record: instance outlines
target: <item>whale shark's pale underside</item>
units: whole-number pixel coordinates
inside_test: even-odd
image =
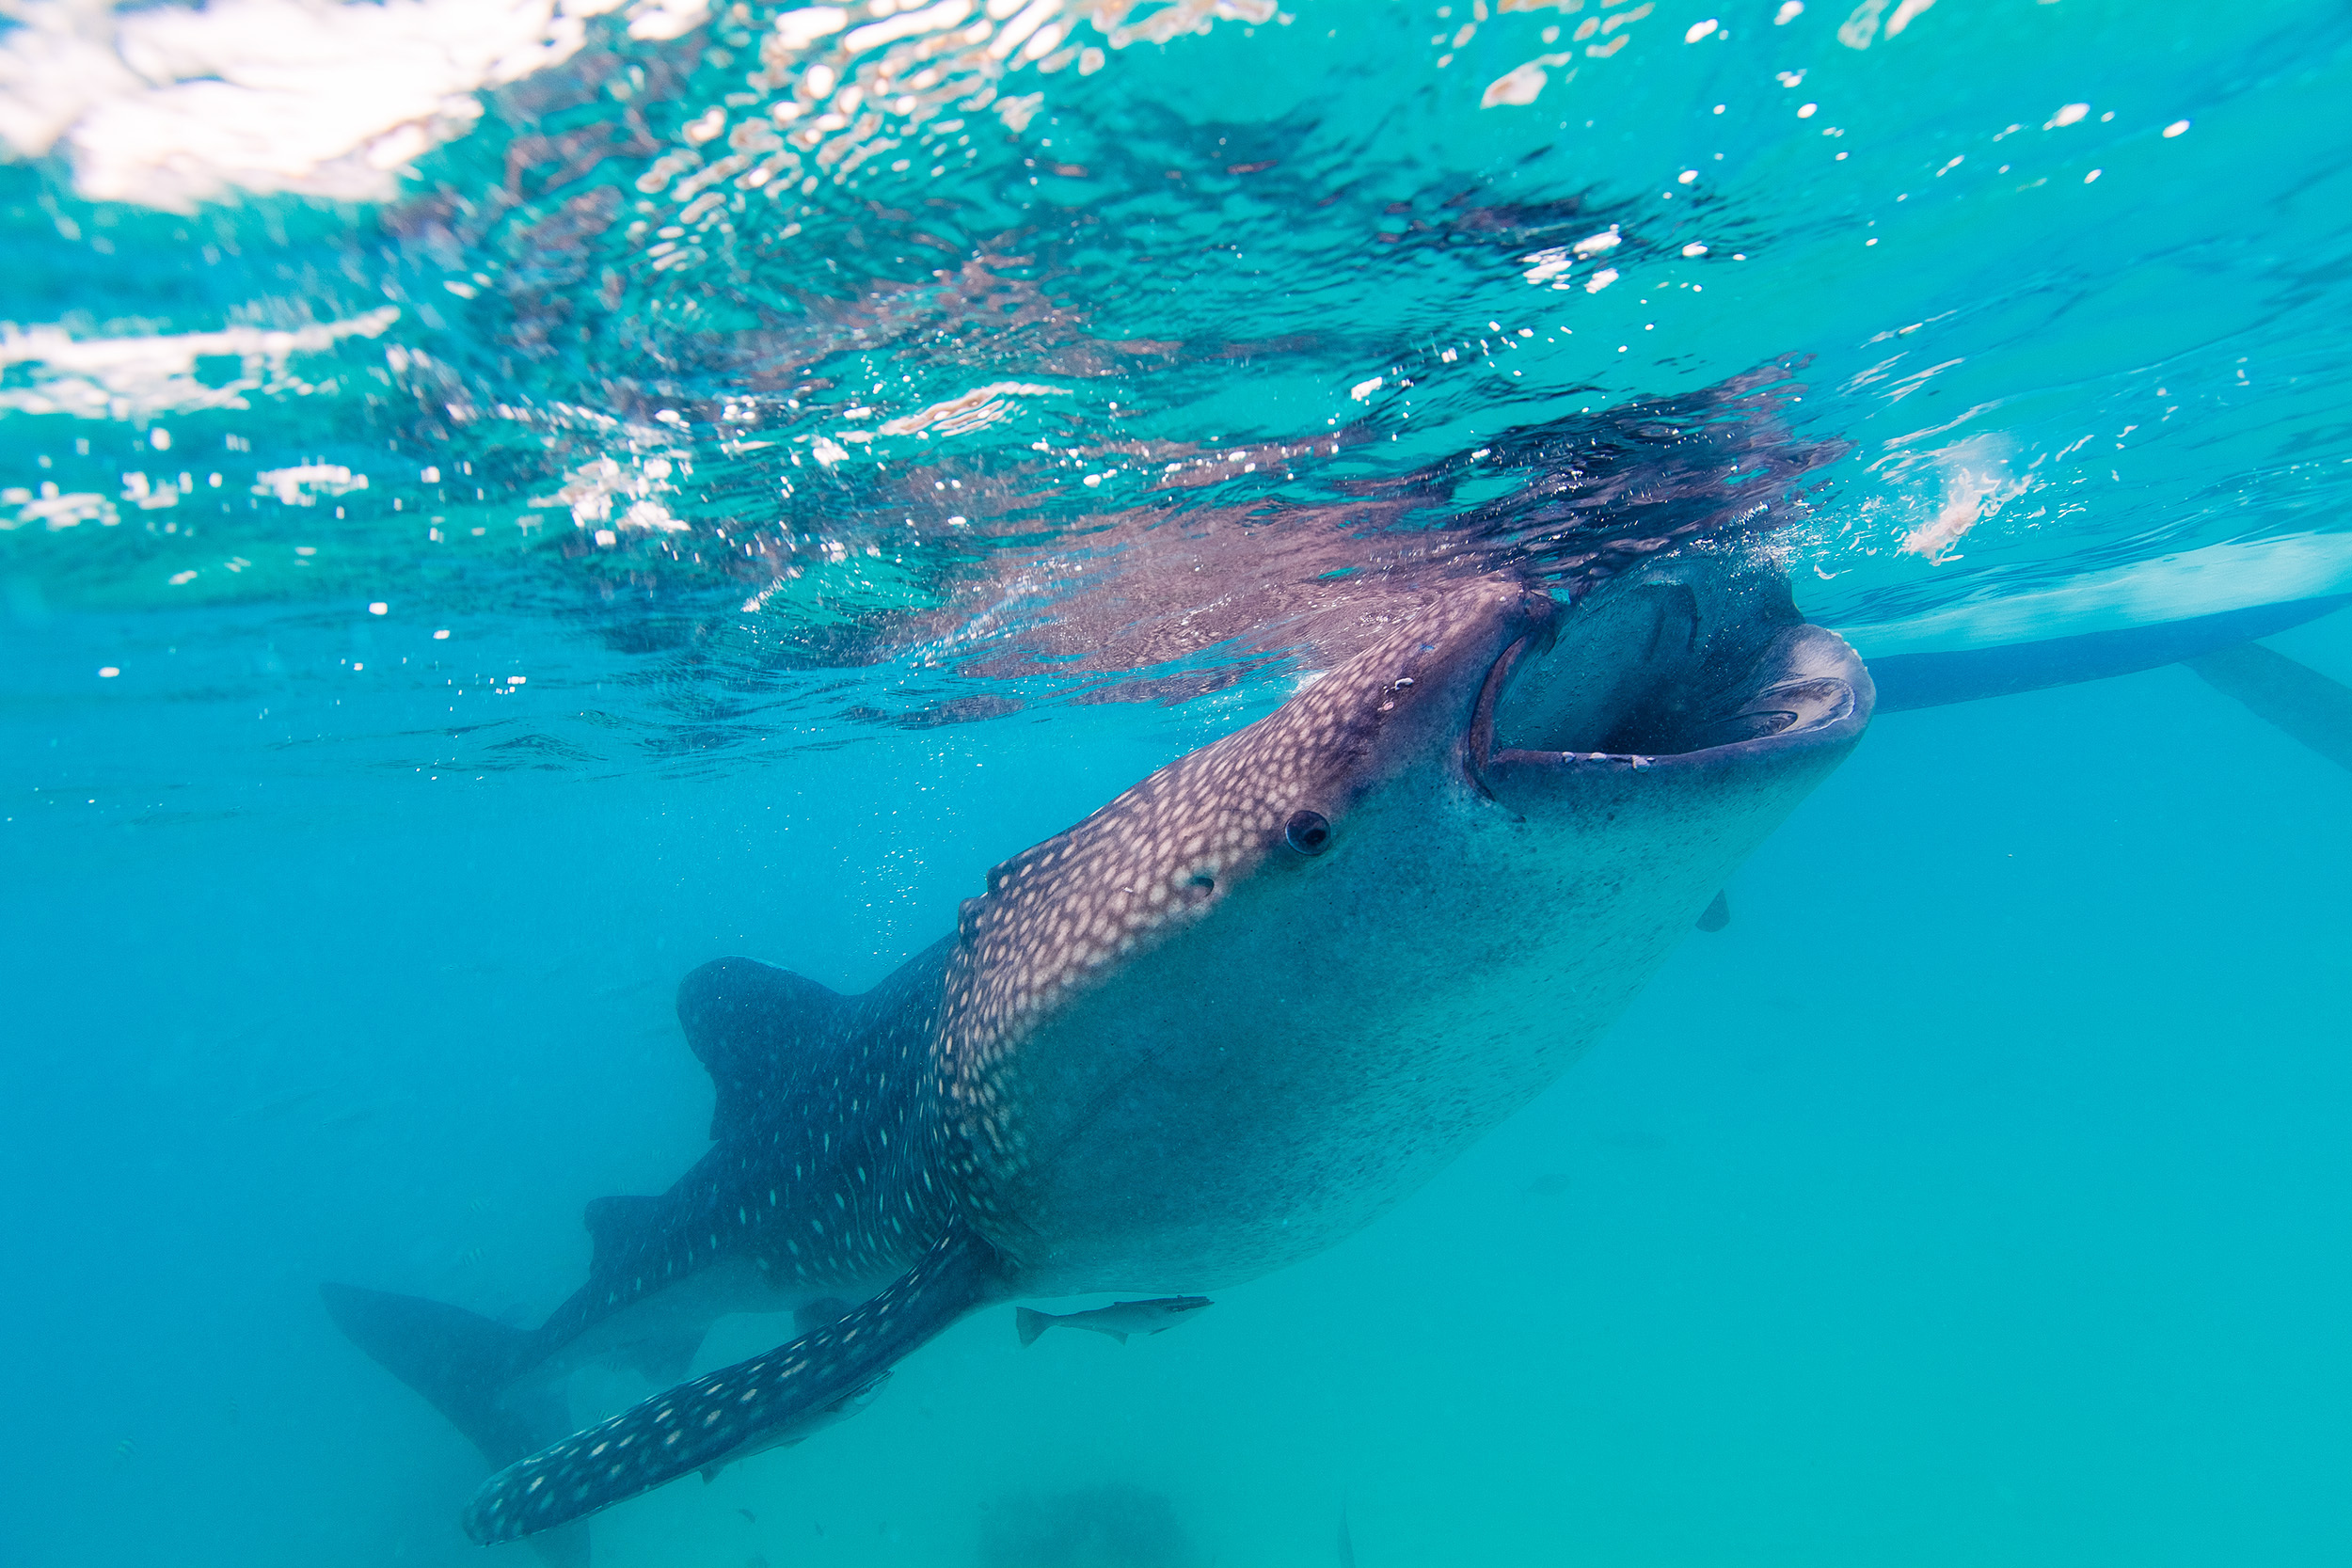
[[[1617,1017],[1747,854],[1858,741],[1874,710],[1874,679],[1842,640],[1804,621],[1749,523],[1765,509],[1728,481],[1653,464],[1595,514],[1564,460],[1502,551],[1473,523],[1419,534],[1370,572],[1362,535],[1293,518],[1241,531],[1246,574],[1197,521],[1071,597],[1071,615],[1035,630],[1026,651],[1046,654],[1093,618],[1086,651],[1107,668],[1137,668],[1251,635],[1251,654],[1305,653],[1324,670],[1270,715],[1163,768],[1073,828],[994,867],[948,936],[858,997],[742,958],[705,965],[680,986],[678,1019],[717,1089],[709,1151],[663,1196],[592,1202],[589,1279],[535,1331],[405,1296],[329,1285],[327,1306],[351,1338],[449,1416],[498,1466],[463,1518],[483,1543],[543,1532],[677,1477],[802,1437],[860,1407],[899,1358],[971,1311],[1010,1299],[1110,1291],[1197,1295],[1311,1256],[1367,1225],[1559,1077]],[[619,1357],[675,1380],[722,1313],[796,1310],[804,1332],[769,1353],[677,1386],[588,1430],[570,1433],[558,1380],[583,1360]],[[2025,654],[2001,663],[1899,666],[1906,707],[2042,685]],[[2211,636],[2063,650],[2064,680],[2206,655],[2257,634],[2233,626]],[[2307,712],[2314,700],[2240,660],[2206,670]],[[1780,458],[1749,466],[1781,483],[1816,464],[1804,448],[1758,441]],[[1655,531],[1623,528],[1649,505]]]

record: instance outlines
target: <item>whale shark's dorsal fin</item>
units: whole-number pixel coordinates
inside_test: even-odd
[[[755,1124],[766,1100],[797,1085],[806,1073],[789,1058],[818,1049],[841,1027],[848,1000],[825,986],[789,972],[740,957],[706,963],[681,981],[676,1001],[677,1014],[689,1044],[712,1077],[716,1093],[710,1137],[718,1142]]]

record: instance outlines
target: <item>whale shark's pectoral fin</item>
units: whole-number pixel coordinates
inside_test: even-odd
[[[505,1468],[484,1484],[463,1515],[468,1535],[484,1544],[527,1536],[588,1514],[698,1469],[797,1438],[850,1412],[895,1363],[983,1302],[995,1280],[995,1253],[960,1221],[952,1226],[910,1272],[845,1317],[766,1354],[682,1385]]]
[[[795,1332],[804,1334],[843,1319],[854,1309],[850,1303],[840,1298],[828,1296],[818,1298],[803,1304],[794,1310]]]
[[[739,1449],[701,1468],[701,1473],[707,1484],[712,1481],[730,1465],[774,1448],[795,1446],[818,1431],[862,1411],[877,1395],[892,1374],[886,1370],[866,1384],[763,1441]]]

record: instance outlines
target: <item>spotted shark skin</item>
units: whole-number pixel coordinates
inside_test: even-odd
[[[895,1362],[968,1309],[989,1283],[990,1255],[961,1226],[949,1225],[916,1266],[848,1318],[797,1338],[774,1351],[691,1382],[511,1465],[479,1493],[462,1520],[469,1534],[482,1543],[504,1540],[558,1525],[591,1508],[640,1493],[685,1473],[797,1439],[871,1388]]]
[[[680,1023],[715,1080],[714,1147],[661,1200],[637,1222],[600,1227],[595,1204],[588,1222],[600,1242],[588,1283],[541,1330],[553,1342],[565,1342],[718,1260],[748,1260],[777,1305],[805,1303],[812,1291],[885,1283],[914,1262],[949,1217],[948,1196],[925,1177],[937,1163],[936,1128],[927,1110],[937,1095],[929,1047],[942,944],[866,996],[848,1000],[801,977],[745,960],[719,960],[697,971],[680,986]]]
[[[947,939],[856,999],[742,958],[705,967],[681,988],[680,1020],[719,1086],[713,1149],[666,1197],[601,1215],[592,1278],[538,1333],[437,1385],[369,1348],[454,1415],[503,1375],[510,1388],[655,1302],[732,1271],[774,1305],[823,1292],[866,1298],[841,1318],[524,1456],[505,1452],[463,1519],[482,1543],[543,1532],[681,1475],[801,1437],[856,1406],[904,1354],[974,1309],[1018,1297],[1111,1291],[1194,1295],[1304,1259],[1370,1223],[1565,1072],[1631,999],[1744,856],[1858,741],[1871,711],[1870,679],[1843,641],[1799,618],[1776,568],[1732,552],[1697,548],[1651,558],[1567,603],[1507,576],[1474,579],[1405,616],[1264,719],[1168,765],[1071,829],[994,867]]]

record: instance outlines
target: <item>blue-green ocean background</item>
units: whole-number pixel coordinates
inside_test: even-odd
[[[1528,425],[1690,392],[1780,362],[1782,439],[1851,444],[1766,520],[1810,613],[1891,649],[1967,647],[2343,591],[2352,467],[2352,25],[2339,7],[1945,0],[1853,48],[1843,10],[1662,4],[1594,57],[1566,11],[1304,0],[998,85],[1041,103],[916,165],[740,208],[684,267],[648,254],[679,208],[647,173],[702,121],[766,113],[743,73],[776,13],[740,7],[668,38],[599,15],[570,59],[482,94],[483,119],[417,155],[380,200],[228,188],[172,201],[94,195],[69,142],[0,166],[0,318],[62,336],[0,351],[0,1564],[454,1563],[477,1559],[453,1522],[484,1466],[442,1419],[336,1335],[314,1287],[342,1278],[534,1322],[580,1277],[588,1198],[661,1189],[703,1149],[710,1093],[669,1011],[686,970],[739,952],[857,990],[943,933],[987,867],[1281,699],[1282,665],[1187,703],[1115,702],[1117,680],[959,671],[993,567],[1089,549],[1098,512],[1164,504],[1135,453],[1361,436],[1327,467],[1187,491],[1197,504],[1311,503]],[[1689,940],[1593,1058],[1377,1227],[1150,1341],[1057,1334],[1024,1351],[1000,1309],[923,1349],[857,1420],[597,1519],[606,1565],[968,1564],[1060,1495],[1116,1485],[1163,1496],[1186,1540],[1103,1563],[1329,1564],[2335,1564],[2352,1553],[2351,779],[2176,667],[2097,684],[1888,718],[1730,883],[1730,928]],[[226,340],[170,386],[72,402],[78,343],[346,322],[393,315],[280,356]],[[601,544],[554,494],[586,465],[666,457],[668,519]],[[1006,381],[1003,419],[935,442],[818,442]],[[2272,640],[2310,667],[2352,681],[2352,617]],[[731,1319],[698,1369],[784,1338],[778,1322]],[[1490,82],[1562,50],[1534,101],[1481,106]],[[1616,225],[1621,245],[1531,283],[1540,254]],[[1964,544],[1901,551],[1963,496]],[[971,493],[968,516],[908,500],[935,472]],[[649,1391],[620,1371],[587,1374],[587,1404]],[[367,487],[260,478],[307,467],[368,474]],[[942,301],[982,273],[1010,308]],[[104,499],[65,526],[40,487]]]

